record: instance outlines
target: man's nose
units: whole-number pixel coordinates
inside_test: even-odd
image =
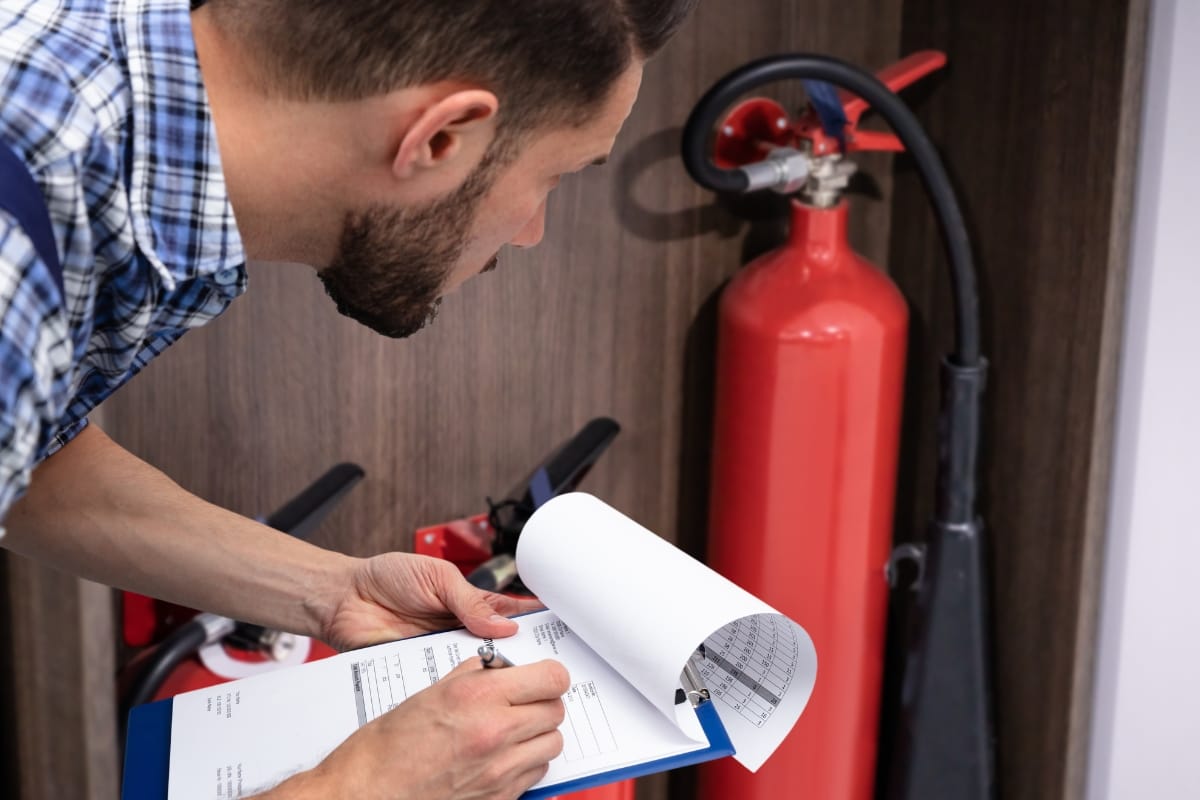
[[[525,248],[536,246],[542,240],[545,230],[546,201],[544,199],[533,215],[525,225],[511,241],[512,245]]]

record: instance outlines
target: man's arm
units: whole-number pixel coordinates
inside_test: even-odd
[[[457,617],[481,635],[509,636],[517,625],[492,615],[523,610],[530,606],[475,590],[444,561],[394,553],[358,560],[318,548],[198,499],[112,441],[93,424],[36,469],[28,492],[7,514],[5,546],[71,573],[233,617],[351,645],[454,624]],[[548,762],[561,752],[562,695],[570,686],[561,664],[546,662],[500,670],[487,670],[473,657],[436,684],[356,732],[316,768],[297,775],[261,797],[265,800],[314,800],[339,796],[368,796],[402,800],[464,800],[468,798],[515,798],[546,774]]]
[[[2,521],[8,532],[0,545],[67,572],[99,582],[251,622],[312,636],[323,636],[361,561],[308,544],[196,497],[113,442],[93,424],[34,471],[30,487]]]
[[[206,611],[322,639],[340,648],[357,647],[462,625],[482,637],[505,637],[516,632],[518,625],[505,617],[540,607],[540,603],[476,590],[448,561],[394,551],[369,558],[353,558],[313,546],[196,497],[113,442],[93,424],[35,469],[28,492],[0,522],[9,530],[0,545],[70,573]]]

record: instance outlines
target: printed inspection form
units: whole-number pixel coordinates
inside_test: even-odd
[[[559,788],[572,789],[731,754],[749,769],[757,769],[791,730],[808,700],[816,675],[816,657],[810,639],[799,625],[589,494],[571,493],[553,499],[535,513],[523,531],[516,556],[520,575],[549,609],[518,617],[519,633],[494,644],[517,665],[552,657],[564,664],[571,676],[562,731],[565,747],[531,794],[540,798]],[[444,677],[488,641],[460,629],[370,647],[310,663],[180,695],[171,702],[167,796],[172,800],[230,800],[266,790],[290,775],[316,765],[352,733]],[[680,670],[690,660],[712,697],[698,709],[680,700]]]

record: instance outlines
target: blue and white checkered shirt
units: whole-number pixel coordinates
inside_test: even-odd
[[[0,521],[27,486],[34,466],[79,433],[92,409],[183,334],[220,314],[246,287],[243,250],[229,202],[190,26],[188,0],[5,0],[0,5],[0,142],[24,159],[46,199],[63,268],[64,290],[61,300],[51,274],[13,219],[0,210]]]

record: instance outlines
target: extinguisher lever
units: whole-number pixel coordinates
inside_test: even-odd
[[[891,133],[859,130],[858,125],[861,118],[871,107],[868,101],[862,97],[844,91],[839,93],[842,103],[842,109],[847,121],[846,151],[877,151],[900,152],[905,149],[898,137]],[[875,77],[892,92],[898,92],[945,65],[946,55],[938,51],[927,50],[915,53],[877,72]]]
[[[820,81],[804,81],[811,105],[794,124],[796,138],[810,141],[812,153],[883,151],[888,152],[902,152],[905,148],[900,138],[891,132],[860,130],[859,123],[863,115],[871,109],[871,103],[863,96],[845,91],[835,92],[831,85]],[[928,50],[917,52],[875,73],[875,78],[889,90],[895,94],[946,64],[946,55],[938,51]]]
[[[300,539],[307,539],[339,502],[365,475],[363,468],[354,463],[340,463],[330,469],[283,506],[268,516],[264,521],[268,526]]]
[[[536,509],[553,497],[575,489],[622,429],[617,421],[606,417],[598,417],[589,421],[577,433],[551,453],[524,479],[499,502],[494,502],[489,498],[489,521],[496,532],[496,541],[492,544],[496,554],[515,554],[518,537],[526,522]]]

